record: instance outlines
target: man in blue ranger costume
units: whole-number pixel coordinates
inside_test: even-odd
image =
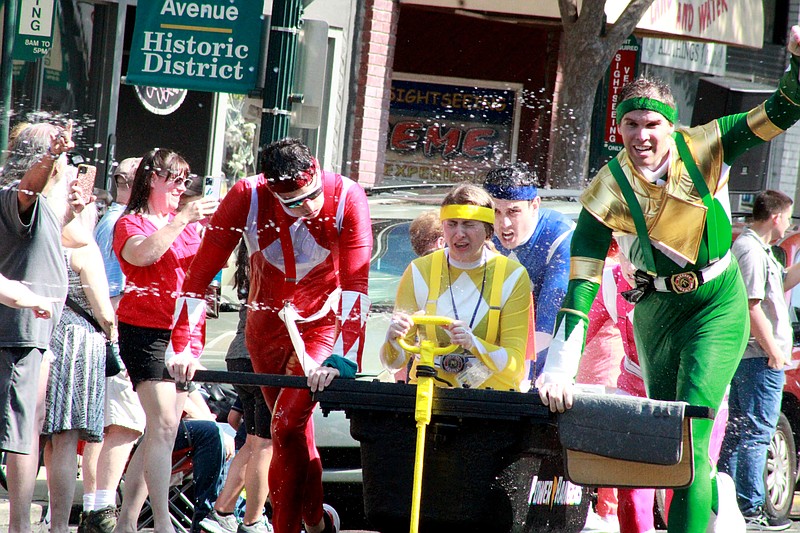
[[[566,292],[569,279],[570,251],[570,242],[575,224],[567,217],[553,210],[541,207],[541,202],[536,185],[536,177],[525,163],[517,164],[492,170],[486,176],[484,186],[495,202],[495,236],[493,241],[501,253],[521,263],[527,269],[533,289],[535,316],[535,343],[537,352],[536,363],[529,379],[533,379],[542,371],[551,341],[557,313]]]
[[[800,88],[798,81],[800,46],[800,27],[793,26],[787,47],[791,55],[790,67],[771,98],[749,112],[726,116],[701,126],[674,131],[678,115],[668,86],[642,78],[623,89],[616,112],[624,149],[602,169],[580,198],[583,206],[572,241],[569,289],[556,319],[556,329],[545,366],[536,383],[542,401],[553,411],[564,411],[572,406],[573,380],[583,348],[589,309],[599,286],[604,260],[613,233],[626,256],[637,266],[637,287],[625,294],[636,303],[634,333],[649,398],[686,401],[691,404],[718,408],[746,345],[749,320],[745,288],[735,260],[730,260],[731,230],[727,184],[730,165],[746,150],[775,137],[800,120]],[[705,532],[713,513],[722,520],[726,513],[719,513],[718,482],[707,455],[712,420],[694,420],[692,425],[695,478],[688,488],[676,490],[668,518],[668,532]]]

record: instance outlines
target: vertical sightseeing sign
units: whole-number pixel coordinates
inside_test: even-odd
[[[179,88],[213,92],[246,93],[255,88],[260,59],[263,18],[261,1],[243,0],[214,1],[148,0],[137,4],[135,26],[126,84]]]
[[[592,122],[592,134],[589,158],[590,176],[595,173],[612,158],[618,155],[624,146],[617,130],[616,109],[622,87],[635,80],[640,62],[640,42],[633,36],[629,36],[613,56],[607,72],[596,93]]]

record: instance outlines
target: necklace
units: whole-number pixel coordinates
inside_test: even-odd
[[[469,328],[472,329],[478,310],[483,299],[486,277],[487,265],[485,247],[482,254],[483,272],[483,276],[481,286],[480,295],[477,301],[476,305],[469,323]],[[456,307],[452,286],[450,270],[450,257],[448,253],[447,256],[448,289],[450,294],[452,307],[456,320],[459,320],[458,311]]]

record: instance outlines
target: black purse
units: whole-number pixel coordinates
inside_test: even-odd
[[[119,348],[117,343],[107,339],[106,344],[105,373],[106,377],[110,377],[116,375],[125,368],[119,354]],[[66,301],[66,305],[72,310],[87,321],[99,332],[105,335],[104,331],[96,319],[87,312],[76,302],[67,296]]]

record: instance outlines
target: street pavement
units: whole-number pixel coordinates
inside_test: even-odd
[[[7,495],[4,493],[0,495],[0,531],[7,531],[9,523],[9,505]],[[41,519],[46,507],[46,502],[39,501],[32,504],[31,517],[32,524],[36,524]],[[800,515],[793,522],[792,526],[785,531],[792,533],[800,533]],[[342,533],[376,533],[374,532],[360,530],[342,530]],[[71,525],[69,533],[73,533],[77,531],[77,525]],[[38,529],[34,526],[33,532],[38,533],[44,530]],[[140,531],[153,531],[149,527]],[[797,504],[800,499],[796,494],[795,499]],[[657,530],[661,532],[666,530]]]

